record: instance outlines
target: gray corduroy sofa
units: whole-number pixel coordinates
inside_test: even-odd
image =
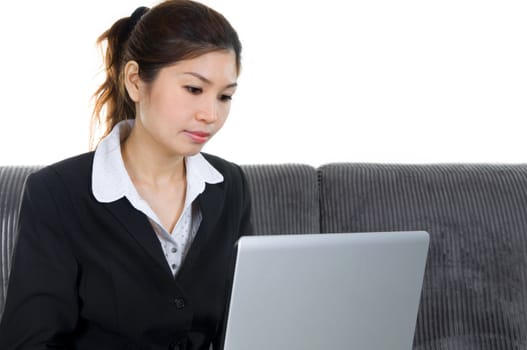
[[[308,165],[292,164],[243,165],[252,191],[253,205],[253,223],[258,234],[292,233],[363,232],[409,230],[427,230],[430,234],[430,246],[414,340],[414,349],[486,349],[490,350],[511,349],[527,349],[527,164],[460,164],[424,165],[340,163],[323,165],[317,168]],[[1,257],[0,314],[3,309],[11,254],[15,240],[16,222],[23,183],[28,174],[39,167],[0,167],[0,245]]]

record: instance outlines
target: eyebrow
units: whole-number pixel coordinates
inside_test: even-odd
[[[213,85],[212,81],[197,73],[193,72],[184,72],[183,74],[191,75],[197,78],[203,82],[209,85]],[[229,88],[236,87],[238,84],[235,82],[225,86],[225,88]]]

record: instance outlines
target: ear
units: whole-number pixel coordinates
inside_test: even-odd
[[[124,84],[130,98],[135,102],[139,102],[140,98],[140,87],[139,66],[136,61],[128,61],[124,68]]]

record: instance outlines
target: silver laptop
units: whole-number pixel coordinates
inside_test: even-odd
[[[429,242],[428,232],[412,232],[355,233],[292,235],[254,236],[243,237],[239,240],[224,343],[224,350],[330,350],[346,349],[369,350],[411,350]]]

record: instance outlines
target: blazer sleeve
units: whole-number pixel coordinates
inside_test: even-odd
[[[239,231],[236,235],[237,238],[245,235],[249,235],[253,234],[253,229],[251,217],[251,199],[249,187],[244,174],[241,168],[237,167],[241,177],[241,189],[240,194],[241,200],[239,201],[241,204]],[[233,255],[231,261],[231,265],[229,269],[226,297],[226,302],[224,314],[212,343],[212,350],[223,350],[224,341],[226,330],[228,313],[229,301],[232,287],[235,264],[235,256],[236,252],[234,249],[234,244],[237,242],[233,242]]]
[[[64,202],[60,207],[60,193],[64,193],[63,189],[55,187],[50,191],[49,179],[54,179],[55,184],[59,183],[57,175],[51,171],[41,171],[29,176],[24,191],[18,225],[18,235],[13,258],[4,313],[0,326],[0,349],[6,350],[17,349],[29,349],[33,350],[53,348],[60,349],[72,349],[71,336],[76,327],[78,316],[78,292],[77,287],[78,265],[66,237],[66,233],[60,217],[72,214],[58,208],[67,208]]]

